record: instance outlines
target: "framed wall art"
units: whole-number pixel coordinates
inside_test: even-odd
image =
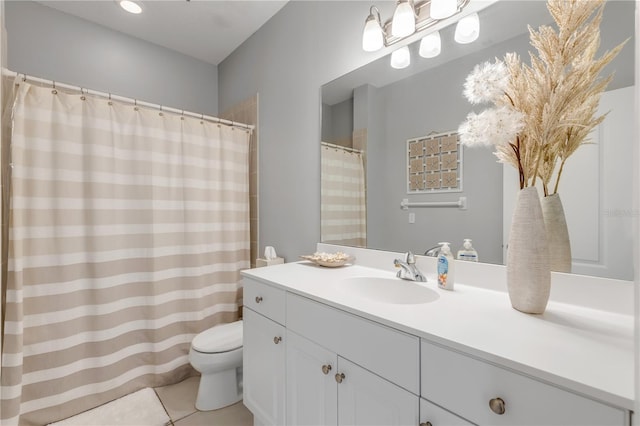
[[[406,146],[407,152],[407,194],[425,193],[462,192],[462,150],[457,131],[445,132],[407,140]]]

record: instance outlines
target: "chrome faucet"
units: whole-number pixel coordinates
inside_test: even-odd
[[[425,277],[417,267],[415,264],[415,257],[413,253],[409,251],[405,254],[405,258],[404,262],[398,259],[395,259],[394,262],[395,267],[402,268],[397,272],[397,277],[402,279],[414,281],[425,282],[427,281]]]
[[[441,245],[438,245],[427,250],[424,254],[425,256],[434,257],[438,257],[439,253],[440,253]]]

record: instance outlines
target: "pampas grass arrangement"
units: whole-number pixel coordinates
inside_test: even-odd
[[[536,30],[529,27],[530,43],[537,53],[529,52],[531,65],[524,64],[519,56],[513,53],[506,54],[503,61],[487,62],[476,66],[465,82],[464,94],[471,104],[490,103],[494,106],[479,113],[471,112],[459,129],[461,143],[465,145],[494,145],[496,150],[495,154],[501,162],[510,164],[519,171],[520,189],[535,185],[538,177],[542,183],[545,196],[557,193],[566,160],[583,144],[588,143],[587,137],[593,128],[604,120],[605,115],[596,116],[600,96],[613,77],[600,77],[601,70],[620,52],[626,41],[596,59],[596,54],[600,45],[600,25],[606,0],[548,0],[547,7],[557,27],[543,26]]]

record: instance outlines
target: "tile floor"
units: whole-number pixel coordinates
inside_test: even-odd
[[[195,403],[199,381],[199,377],[191,377],[179,383],[154,389],[168,414],[171,420],[171,425],[180,426],[253,426],[253,417],[250,411],[243,405],[242,401],[231,406],[216,410],[204,412],[196,410]]]

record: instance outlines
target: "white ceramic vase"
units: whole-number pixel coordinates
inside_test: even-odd
[[[571,273],[572,262],[571,249],[567,225],[561,199],[559,194],[552,194],[541,199],[541,205],[548,239],[550,260],[550,270],[553,271]]]
[[[550,292],[550,273],[548,245],[544,220],[539,196],[535,187],[528,187],[523,189],[518,193],[510,231],[507,255],[507,283],[509,295],[513,308],[525,313],[540,314],[545,311]]]

